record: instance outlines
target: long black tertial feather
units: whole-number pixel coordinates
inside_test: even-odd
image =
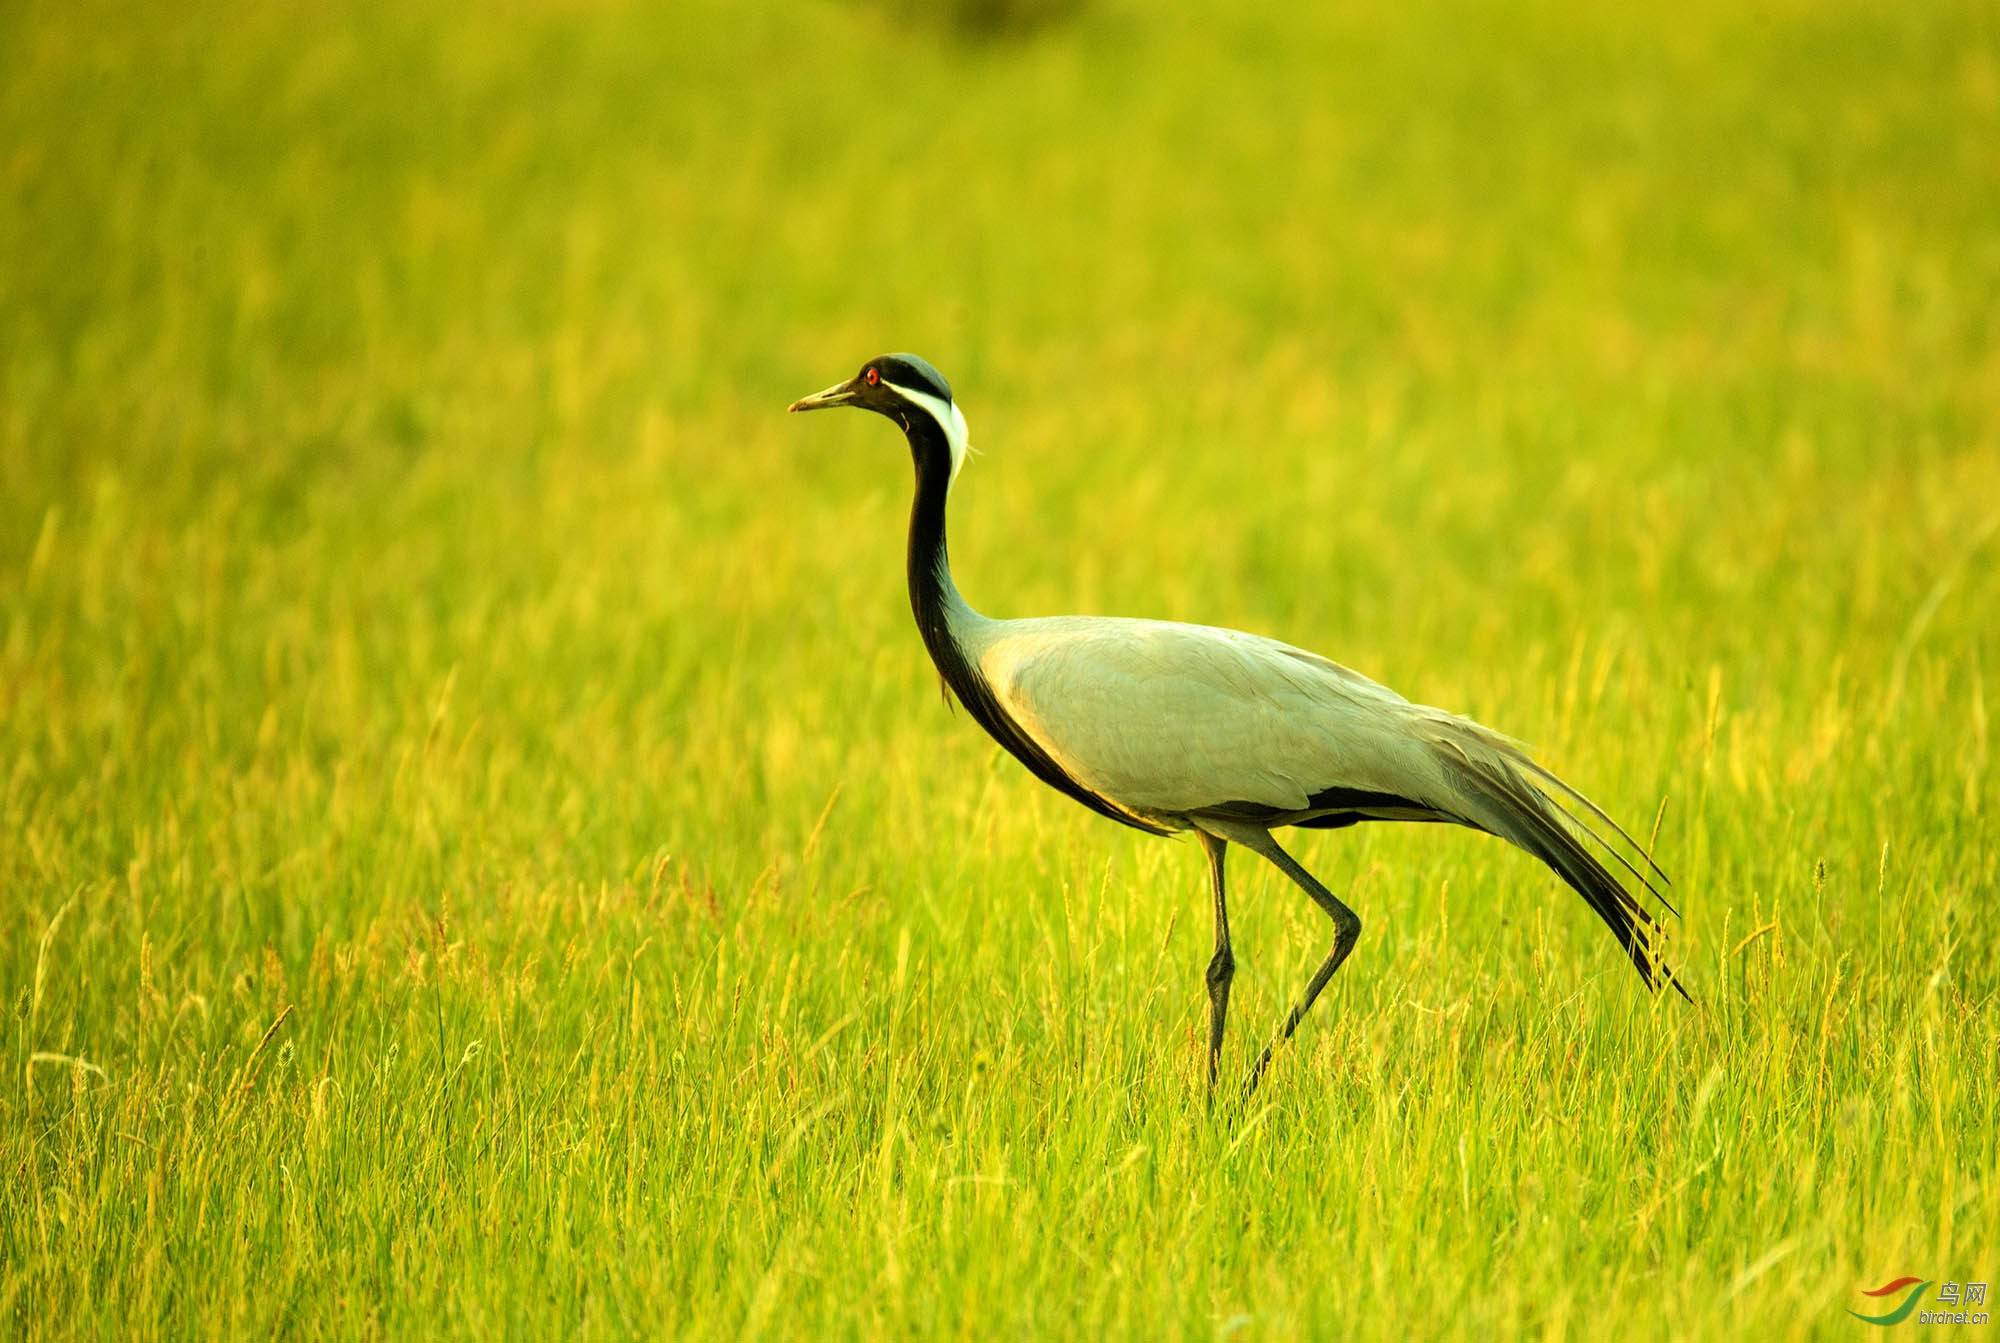
[[[1503,737],[1463,720],[1437,715],[1430,734],[1436,758],[1459,801],[1462,820],[1510,842],[1544,862],[1583,898],[1608,926],[1647,985],[1656,988],[1664,981],[1687,999],[1689,995],[1659,957],[1660,925],[1584,844],[1578,833],[1594,835],[1579,819],[1561,809],[1538,784],[1551,780],[1563,797],[1581,798]],[[1659,899],[1659,892],[1628,862],[1624,864],[1647,892]]]

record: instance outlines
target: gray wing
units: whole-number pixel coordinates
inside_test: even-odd
[[[1531,759],[1519,744],[1470,720],[1409,701],[1352,670],[1290,646],[1235,631],[1160,622],[1083,618],[1000,622],[982,643],[978,663],[1001,705],[1048,754],[1085,787],[1140,815],[1275,824],[1345,824],[1364,819],[1453,821],[1498,836],[1537,857],[1580,894],[1608,925],[1649,987],[1665,982],[1687,995],[1657,955],[1657,924],[1583,840],[1593,840],[1671,912],[1661,890],[1590,823],[1594,820],[1627,843],[1663,885],[1665,879],[1643,849],[1594,804]]]
[[[1308,810],[1313,797],[1335,787],[1430,801],[1444,782],[1432,755],[1410,734],[1411,714],[1426,712],[1364,676],[1303,650],[1241,632],[1175,623],[1078,617],[1007,622],[980,650],[979,667],[1001,704],[1039,744],[1082,784],[1125,807],[1148,813],[1190,813],[1238,803],[1288,813]]]

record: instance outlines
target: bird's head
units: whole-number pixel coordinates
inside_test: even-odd
[[[913,354],[884,354],[868,361],[853,378],[791,403],[791,413],[848,405],[873,411],[895,421],[911,439],[913,450],[922,451],[926,441],[939,436],[949,455],[949,471],[954,479],[968,451],[968,433],[965,421],[955,404],[948,383],[927,361]]]

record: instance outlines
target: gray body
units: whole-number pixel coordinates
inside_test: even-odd
[[[1175,830],[1198,828],[1201,821],[1251,810],[1283,825],[1314,814],[1313,797],[1334,788],[1406,797],[1433,805],[1445,800],[1450,785],[1425,741],[1441,728],[1474,726],[1410,702],[1356,672],[1300,649],[1239,631],[1161,621],[1094,617],[988,620],[965,609],[953,627],[1002,706],[1081,784],[1133,815]]]

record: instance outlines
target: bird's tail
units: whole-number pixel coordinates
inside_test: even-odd
[[[1607,924],[1650,989],[1669,984],[1685,999],[1688,994],[1662,959],[1663,928],[1583,841],[1592,840],[1619,864],[1639,888],[1675,914],[1659,887],[1670,883],[1645,850],[1595,804],[1533,760],[1518,743],[1466,719],[1432,710],[1426,712],[1422,731],[1457,800],[1456,819],[1506,840],[1541,860],[1574,889]],[[1593,823],[1605,827],[1632,848],[1645,870],[1628,860]]]

